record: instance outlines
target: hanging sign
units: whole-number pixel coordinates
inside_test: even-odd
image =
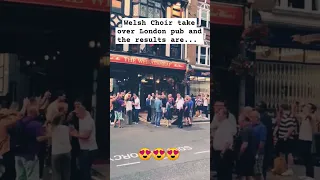
[[[20,3],[31,4],[47,6],[62,7],[67,8],[80,9],[105,12],[110,12],[110,0],[5,0],[3,1],[9,2]]]
[[[210,10],[210,23],[227,25],[242,26],[243,26],[243,20],[244,14],[243,16],[243,11],[242,7],[237,7],[230,5],[223,5],[215,3],[211,3]]]
[[[293,35],[292,37],[292,41],[297,42],[304,44],[309,44],[313,42],[319,41],[320,43],[320,34],[311,34],[309,35]]]

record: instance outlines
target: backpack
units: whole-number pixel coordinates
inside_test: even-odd
[[[23,153],[23,154],[27,152],[29,148],[29,145],[33,137],[36,142],[36,138],[31,136],[32,135],[27,134],[26,129],[27,125],[33,121],[34,120],[30,120],[26,122],[23,122],[21,119],[17,124],[14,130],[14,147],[13,151],[16,153]]]

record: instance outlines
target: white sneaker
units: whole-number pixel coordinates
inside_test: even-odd
[[[292,169],[288,169],[288,170],[280,175],[285,176],[292,176],[293,174],[293,170]]]
[[[111,125],[114,125],[114,122],[111,122]]]

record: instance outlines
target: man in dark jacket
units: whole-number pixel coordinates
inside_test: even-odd
[[[260,114],[260,121],[265,125],[267,133],[267,137],[265,145],[265,152],[263,166],[263,176],[265,180],[268,169],[270,166],[272,162],[272,158],[273,140],[273,132],[272,125],[273,127],[271,115],[270,117],[267,112],[267,106],[265,102],[262,101],[258,103],[256,108],[257,110]]]

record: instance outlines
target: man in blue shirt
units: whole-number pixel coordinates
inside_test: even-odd
[[[156,95],[156,99],[154,103],[155,109],[156,111],[155,124],[156,127],[160,127],[160,122],[162,115],[162,101],[160,100],[160,96],[158,95]]]
[[[190,99],[188,103],[188,107],[190,111],[189,110],[190,116],[189,114],[190,118],[189,116],[190,119],[189,126],[192,126],[193,118],[194,113],[193,112],[194,107],[194,103],[190,96],[188,96],[188,99]]]
[[[267,131],[265,125],[260,122],[260,113],[257,111],[252,111],[249,115],[249,117],[252,123],[253,129],[253,133],[254,139],[256,143],[258,146],[254,148],[257,149],[253,152],[256,152],[256,160],[254,169],[255,179],[258,180],[262,179],[263,171],[263,165],[265,149],[265,145],[267,137]]]

